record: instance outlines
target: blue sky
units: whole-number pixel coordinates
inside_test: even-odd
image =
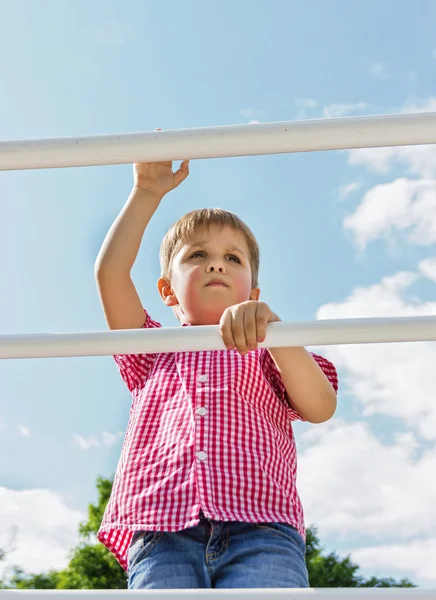
[[[410,3],[332,0],[327,3],[238,1],[165,3],[132,1],[59,2],[0,2],[0,140],[45,138],[287,120],[398,112],[435,111],[436,41],[434,30],[436,7],[431,0],[422,0],[417,11]],[[435,313],[436,171],[435,146],[360,152],[331,152],[193,161],[189,180],[164,200],[148,229],[133,273],[144,307],[165,325],[176,325],[172,313],[161,303],[156,290],[159,242],[169,226],[187,211],[204,206],[219,206],[236,212],[252,227],[261,244],[261,295],[284,320]],[[428,482],[436,464],[435,378],[430,373],[433,344],[324,349],[339,367],[341,389],[336,419],[322,427],[295,426],[300,452],[300,477],[308,524],[315,522],[325,547],[351,553],[368,574],[408,576],[420,584],[436,586],[429,560],[436,561],[436,538],[430,536],[436,487]],[[8,545],[14,526],[19,526],[10,560],[32,570],[63,566],[66,549],[75,542],[76,525],[95,496],[95,476],[114,473],[128,416],[130,398],[111,357],[0,361],[0,547]],[[106,329],[93,278],[93,265],[104,236],[128,196],[132,182],[131,165],[101,167],[0,173],[1,333],[66,332]],[[416,485],[428,485],[416,498]]]

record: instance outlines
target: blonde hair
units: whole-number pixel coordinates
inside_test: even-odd
[[[160,249],[160,254],[161,276],[170,282],[172,263],[174,258],[182,246],[192,238],[198,227],[208,227],[211,225],[228,226],[243,234],[247,244],[252,274],[252,288],[258,287],[259,261],[260,254],[258,244],[256,239],[249,227],[235,214],[219,208],[193,210],[180,218],[169,230],[163,238]]]

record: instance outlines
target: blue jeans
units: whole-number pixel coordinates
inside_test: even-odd
[[[293,526],[282,523],[248,523],[207,519],[201,511],[199,525],[177,532],[135,531],[128,554],[128,589],[234,588],[300,588],[309,587],[307,570],[305,562],[305,542]]]

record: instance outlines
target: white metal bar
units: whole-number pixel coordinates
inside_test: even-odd
[[[225,350],[217,325],[210,326],[177,327],[142,330],[144,329],[71,333],[0,335],[0,358],[41,358],[173,352],[212,350]],[[324,320],[294,323],[272,323],[268,325],[266,339],[259,347],[315,346],[322,345],[423,341],[436,341],[436,316],[422,317]]]
[[[381,598],[392,600],[420,600],[425,598],[434,600],[436,596],[436,590],[409,588],[341,588],[275,589],[270,588],[266,589],[213,589],[209,590],[197,589],[162,590],[25,590],[0,590],[0,600],[16,600],[24,597],[28,600],[33,599],[41,599],[62,600],[66,598],[80,598],[80,600],[92,600],[109,597],[113,600],[126,600],[132,598],[132,594],[136,597],[144,596],[144,598],[155,600],[179,600],[194,597],[198,600],[212,600],[221,595],[223,600],[241,600],[247,597],[266,600],[272,597],[282,600],[316,600],[320,599],[365,600],[372,600]]]
[[[117,164],[138,162],[226,157],[372,147],[429,144],[436,144],[436,112],[327,119],[293,122],[282,122],[175,130],[83,137],[0,142],[0,170],[30,169]]]

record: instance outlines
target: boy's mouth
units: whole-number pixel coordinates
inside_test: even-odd
[[[213,279],[215,280],[212,280],[206,284],[206,287],[228,287],[224,282],[218,279]]]

